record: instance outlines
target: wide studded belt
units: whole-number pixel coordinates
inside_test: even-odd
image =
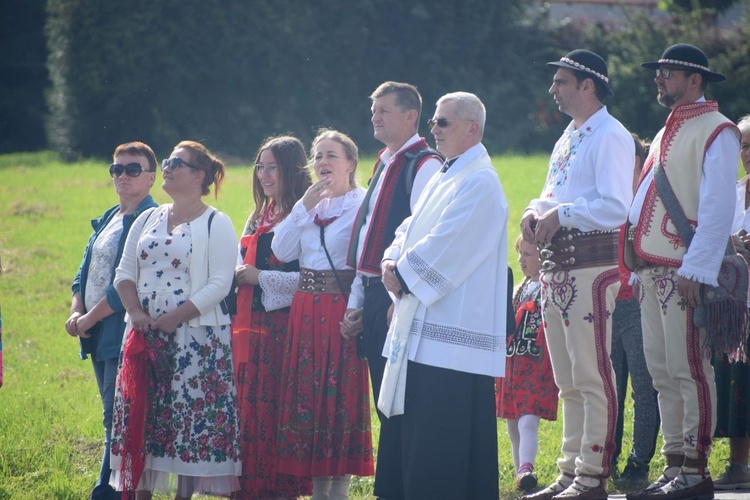
[[[627,230],[626,237],[627,241],[633,242],[635,239],[637,226],[628,225]]]
[[[351,289],[351,285],[355,276],[355,270],[337,270],[336,272],[345,290],[340,289],[335,276],[331,270],[314,270],[301,268],[300,273],[299,290],[307,293],[318,294],[339,294],[348,295]]]
[[[619,229],[611,231],[598,231],[582,232],[577,229],[569,228],[561,228],[553,239],[551,244],[545,247],[539,247],[539,253],[542,271],[555,271],[609,265],[617,266],[618,258],[618,237]]]

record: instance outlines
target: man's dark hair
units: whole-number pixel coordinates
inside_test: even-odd
[[[591,79],[595,87],[595,94],[598,100],[602,103],[604,103],[607,96],[608,96],[608,92],[605,86],[598,79],[591,75],[591,74],[575,70],[572,71],[579,85],[586,79]]]
[[[418,124],[421,116],[422,104],[422,98],[417,88],[413,85],[406,83],[387,81],[377,87],[370,97],[371,101],[389,94],[396,94],[395,104],[403,112],[414,109],[418,112],[416,123]]]

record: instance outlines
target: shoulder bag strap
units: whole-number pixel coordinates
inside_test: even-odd
[[[680,236],[683,240],[689,249],[694,233],[683,210],[672,189],[663,167],[659,161],[654,166],[654,179],[658,193],[662,198],[666,210],[673,222]]]
[[[333,263],[325,242],[325,228],[323,224],[319,226],[320,239],[321,245],[322,245],[333,274],[337,284],[339,288],[340,293],[345,302],[348,300],[344,294],[344,288],[342,285],[342,283]]]

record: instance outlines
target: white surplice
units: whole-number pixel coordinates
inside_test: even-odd
[[[435,174],[421,196],[414,213],[397,229],[394,243],[386,250],[384,259],[396,260],[398,269],[410,292],[418,301],[409,333],[407,360],[431,366],[496,377],[504,375],[507,278],[507,231],[508,205],[500,182],[484,146],[478,144],[461,155],[447,171]],[[434,208],[431,203],[432,195],[440,192],[442,186],[470,165],[475,170],[459,182],[446,206],[439,213],[439,219],[415,242],[409,232],[419,227],[421,218],[434,218]],[[393,326],[386,341],[383,354],[390,355]],[[397,306],[392,325],[397,324],[399,311]]]

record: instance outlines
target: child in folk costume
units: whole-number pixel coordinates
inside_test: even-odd
[[[513,307],[515,311],[515,330],[508,335],[507,359],[505,378],[497,378],[497,416],[506,419],[516,473],[516,487],[527,492],[537,486],[537,478],[533,470],[538,447],[538,427],[541,418],[552,421],[557,419],[558,389],[555,384],[543,328],[540,292],[540,264],[535,246],[519,237],[515,247],[519,255],[518,259],[525,278],[513,297]]]

